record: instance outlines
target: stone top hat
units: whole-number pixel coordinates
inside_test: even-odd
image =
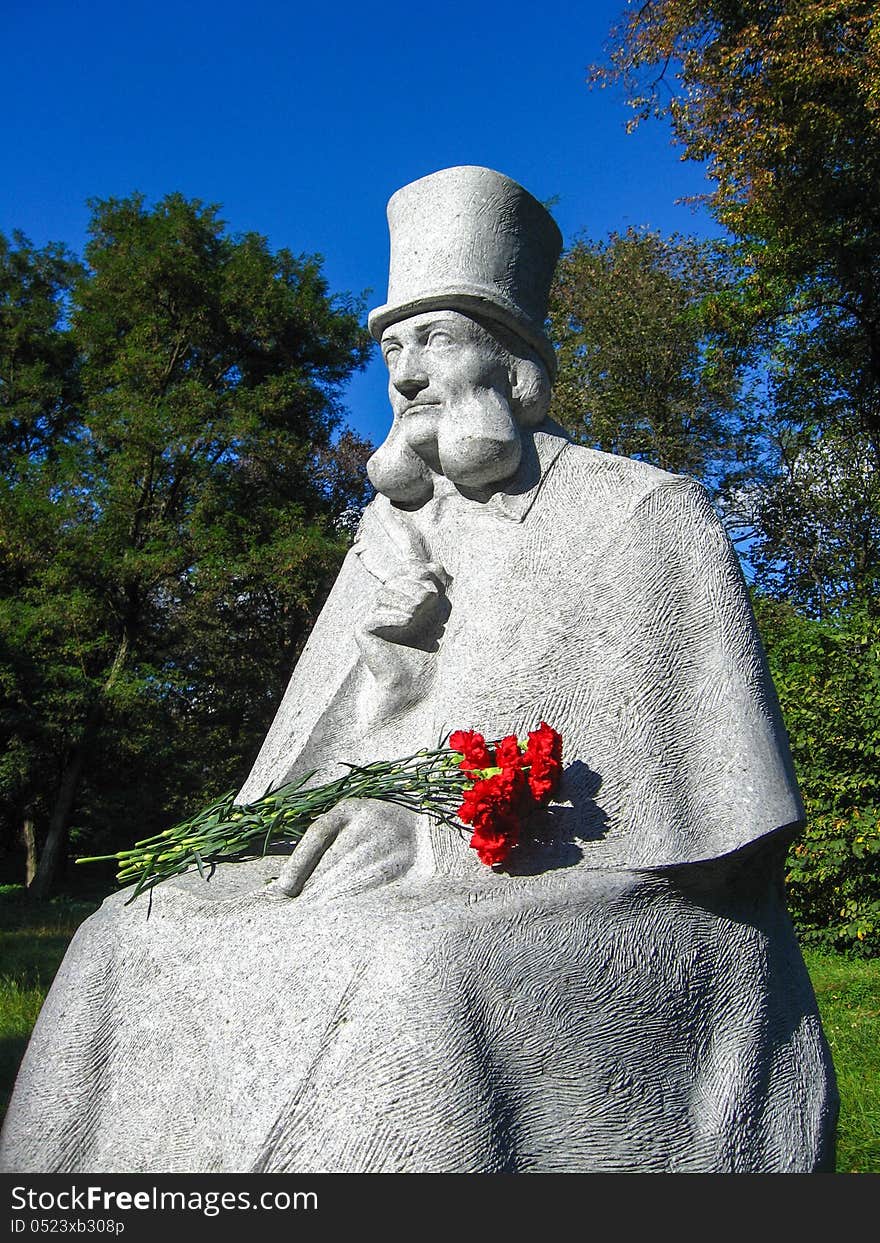
[[[550,284],[562,247],[561,233],[547,210],[517,182],[495,171],[478,166],[460,166],[442,170],[406,185],[391,197],[387,211],[392,245],[387,302],[370,313],[369,330],[378,341],[389,324],[431,309],[455,309],[504,325],[533,347],[554,376],[556,357],[544,330]]]

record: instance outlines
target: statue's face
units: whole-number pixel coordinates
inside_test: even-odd
[[[508,382],[507,369],[487,332],[466,315],[453,311],[439,311],[420,314],[392,325],[383,334],[381,342],[382,353],[389,372],[389,394],[395,415],[403,419],[412,411],[441,410],[468,397],[474,389],[498,388]]]
[[[390,435],[367,465],[370,476],[377,489],[402,504],[421,504],[433,494],[432,475],[444,474],[462,487],[483,489],[511,476],[520,462],[521,442],[510,404],[512,388],[510,361],[486,329],[469,317],[453,310],[420,313],[391,325],[382,336],[381,347],[389,374],[389,394],[395,419]]]

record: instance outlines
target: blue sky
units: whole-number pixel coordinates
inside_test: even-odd
[[[81,252],[88,215],[86,200],[142,191],[151,202],[174,190],[219,206],[231,232],[255,230],[296,252],[321,253],[332,290],[368,293],[368,306],[384,302],[388,256],[385,204],[401,184],[453,164],[486,164],[515,178],[540,199],[557,198],[554,213],[568,244],[582,231],[597,238],[632,225],[704,235],[714,232],[710,219],[675,201],[706,187],[701,168],[681,161],[665,126],[654,122],[627,137],[622,94],[586,88],[586,66],[601,58],[608,31],[626,0],[545,0],[540,4],[440,0],[430,5],[391,0],[381,6],[342,0],[324,5],[264,0],[151,0],[1,0],[0,37],[6,49],[0,92],[4,120],[0,232],[20,228],[37,244],[58,240]],[[388,420],[384,370],[378,356],[345,393],[351,423],[364,435],[380,440]]]

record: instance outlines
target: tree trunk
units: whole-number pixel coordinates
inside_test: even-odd
[[[29,889],[34,880],[37,869],[37,858],[36,843],[33,818],[29,809],[25,814],[22,826],[22,838],[26,853],[25,866],[25,885]]]
[[[75,805],[80,782],[90,747],[99,730],[104,711],[104,695],[109,691],[126,661],[128,650],[128,639],[123,637],[100,696],[87,715],[79,738],[69,753],[54,806],[50,817],[48,831],[35,876],[28,890],[29,895],[39,900],[45,900],[50,894],[62,864],[66,858],[70,822]]]
[[[97,731],[99,711],[94,709],[86,720],[81,737],[69,755],[49,822],[48,832],[34,877],[28,888],[29,895],[40,901],[49,897],[62,863],[66,857],[70,821],[72,815],[89,745]]]

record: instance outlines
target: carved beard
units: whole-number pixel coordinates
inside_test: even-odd
[[[395,420],[387,438],[369,459],[366,468],[369,479],[378,492],[383,494],[396,504],[416,508],[430,500],[433,494],[433,485],[429,468],[423,459],[418,456],[407,440],[403,424]]]
[[[426,439],[423,425],[412,423],[410,427],[420,426],[418,439],[408,430],[407,420],[395,421],[389,435],[367,463],[368,476],[376,489],[397,504],[414,507],[424,504],[433,494],[432,478],[438,465],[443,474],[459,487],[481,490],[510,478],[518,468],[522,453],[520,433],[509,403],[496,389],[474,389],[462,402],[445,406],[436,426],[436,434]]]
[[[456,484],[468,488],[483,489],[510,478],[519,466],[522,453],[520,433],[508,401],[496,389],[474,389],[465,401],[445,411],[438,430],[437,449],[443,473]]]

